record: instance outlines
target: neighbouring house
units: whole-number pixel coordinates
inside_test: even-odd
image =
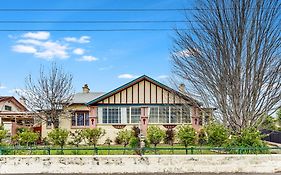
[[[4,128],[8,130],[9,134],[12,135],[16,134],[17,127],[18,128],[24,128],[29,127],[27,128],[32,128],[36,131],[41,132],[41,127],[40,125],[36,126],[34,125],[35,123],[35,117],[34,113],[29,111],[25,106],[24,101],[22,98],[18,101],[15,97],[11,96],[0,96],[0,125],[4,125]]]
[[[68,108],[72,116],[65,117],[60,119],[60,127],[73,131],[79,129],[100,127],[106,130],[106,134],[100,142],[103,143],[106,138],[115,139],[117,132],[121,129],[131,129],[134,125],[139,127],[145,136],[148,125],[157,125],[164,129],[170,129],[182,124],[190,124],[197,130],[199,130],[201,126],[209,122],[212,117],[213,109],[211,108],[203,108],[201,103],[188,95],[185,91],[184,85],[181,85],[178,90],[173,89],[145,75],[142,76],[107,93],[97,92],[91,92],[88,86],[84,85],[82,93],[75,94],[72,103]],[[47,123],[42,125],[42,133],[43,137],[46,137],[48,132],[52,129],[52,125]]]

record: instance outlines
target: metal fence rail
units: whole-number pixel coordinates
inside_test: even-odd
[[[226,147],[228,148],[222,147],[186,147],[188,148],[180,147],[156,147],[134,148],[126,147],[122,148],[112,147],[84,147],[66,148],[44,147],[0,147],[0,155],[86,155],[111,155],[115,154],[119,155],[126,154],[131,154],[129,155],[136,154],[140,155],[149,154],[189,154],[269,154],[273,153],[277,154],[281,154],[281,147],[258,147],[260,148],[252,147]]]

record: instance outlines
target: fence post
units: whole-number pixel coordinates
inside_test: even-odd
[[[194,154],[194,149],[195,148],[191,147],[191,154]]]
[[[47,148],[48,155],[51,155],[50,147]]]
[[[2,155],[2,147],[0,147],[0,155]]]

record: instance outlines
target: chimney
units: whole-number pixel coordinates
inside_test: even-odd
[[[83,93],[89,93],[90,91],[90,90],[87,84],[86,84],[81,88],[83,89]]]
[[[179,88],[178,88],[181,93],[186,93],[186,89],[185,84],[183,84],[183,83],[179,85]]]

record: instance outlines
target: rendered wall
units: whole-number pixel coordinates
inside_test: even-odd
[[[11,173],[15,174],[22,173],[164,173],[180,173],[203,172],[210,172],[215,173],[230,172],[234,173],[236,172],[259,173],[274,173],[281,172],[281,155],[167,155],[157,156],[159,155],[141,156],[128,156],[116,155],[114,156],[0,156],[0,166],[1,174],[7,174]]]

